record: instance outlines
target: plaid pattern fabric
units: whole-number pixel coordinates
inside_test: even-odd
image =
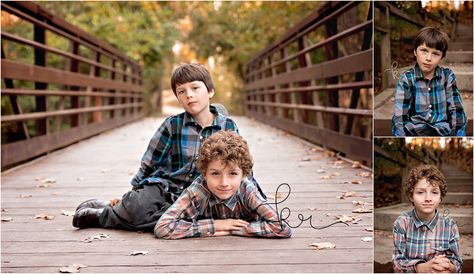
[[[396,136],[465,136],[467,119],[463,109],[461,96],[456,83],[456,78],[451,69],[438,66],[435,70],[434,77],[430,80],[426,80],[419,68],[417,63],[414,68],[408,70],[402,74],[396,88],[396,92],[394,102],[394,113],[392,119],[392,133]]]
[[[235,195],[224,201],[219,200],[208,190],[204,178],[200,176],[186,189],[178,199],[162,216],[155,227],[154,231],[156,236],[160,238],[177,239],[189,237],[210,236],[215,233],[214,223],[213,219],[225,219],[229,218],[247,220],[250,224],[238,231],[232,231],[231,235],[266,237],[273,237],[286,238],[291,236],[291,228],[284,223],[279,221],[277,212],[262,199],[255,184],[248,179],[244,179]]]
[[[415,265],[418,263],[423,263],[428,261],[438,255],[445,255],[456,268],[456,272],[461,272],[462,266],[462,262],[459,251],[459,232],[456,223],[449,217],[442,217],[437,210],[434,218],[428,222],[421,221],[416,215],[415,208],[413,210],[402,214],[395,222],[393,230],[394,242],[394,251],[392,257],[393,267],[395,272],[416,272]]]
[[[174,194],[178,195],[198,177],[199,173],[195,165],[195,161],[198,155],[200,147],[203,141],[214,133],[220,130],[227,130],[239,132],[237,126],[231,118],[222,115],[218,113],[214,106],[210,106],[210,111],[216,115],[211,126],[203,128],[197,123],[191,115],[186,112],[173,116],[168,117],[158,129],[150,141],[148,147],[141,160],[141,166],[131,182],[135,188],[143,184],[158,183],[164,184],[166,190]]]

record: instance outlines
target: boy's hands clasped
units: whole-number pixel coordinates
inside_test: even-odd
[[[445,255],[438,255],[433,258],[427,262],[418,264],[416,267],[417,272],[424,273],[452,273],[454,268],[454,266],[450,261]]]
[[[219,220],[214,220],[214,225],[216,233],[213,235],[216,236],[229,235],[231,230],[232,231],[238,231],[242,229],[242,228],[248,226],[249,224],[248,222],[240,219],[217,219]]]

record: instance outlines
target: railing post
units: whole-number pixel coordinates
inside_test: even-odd
[[[69,71],[74,73],[78,73],[79,63],[77,60],[73,58],[68,58],[69,64]],[[75,55],[79,55],[79,43],[75,41],[70,41],[70,52]],[[71,127],[75,127],[79,125],[80,123],[80,117],[78,114],[74,114],[70,116],[71,122]],[[74,108],[79,108],[80,106],[79,101],[79,97],[77,96],[71,96],[71,107]],[[79,87],[77,86],[72,86],[70,87],[69,87],[71,91],[75,91],[79,92]]]
[[[35,47],[34,52],[34,62],[36,66],[44,67],[46,64],[46,55],[44,50]],[[41,44],[46,45],[46,38],[45,31],[42,27],[35,24],[34,27],[34,41]],[[48,133],[48,119],[46,118],[44,119],[40,119],[36,121],[36,131],[37,129],[36,135],[44,135]],[[36,108],[35,112],[42,112],[47,111],[47,101],[45,96],[36,96],[35,98]],[[35,82],[35,90],[43,90],[47,89],[47,83],[41,82]]]
[[[101,111],[94,111],[93,114],[93,122],[96,123],[101,122],[103,118],[103,115]],[[96,107],[102,106],[102,97],[96,96],[94,96],[93,99],[93,106]],[[100,77],[100,67],[96,66],[94,66],[94,77]],[[100,63],[101,55],[101,53],[99,52],[95,52],[95,61],[98,63]],[[93,89],[93,91],[98,91],[95,89]]]
[[[337,132],[339,131],[339,120],[337,114],[326,113],[324,114],[326,123],[325,128],[327,128]],[[332,91],[325,94],[325,102],[326,106],[337,107],[339,106],[339,99],[338,90]],[[338,58],[338,52],[337,41],[326,45],[325,48],[326,59],[327,61]],[[326,37],[330,37],[337,34],[338,30],[337,25],[337,18],[329,21],[325,24]],[[326,83],[329,84],[337,84],[339,81],[338,76],[327,78]]]

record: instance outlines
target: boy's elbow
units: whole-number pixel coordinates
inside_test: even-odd
[[[167,225],[164,223],[157,223],[157,224],[154,229],[154,233],[155,237],[162,239],[172,239],[172,234],[173,234],[171,230],[167,229],[166,228]]]

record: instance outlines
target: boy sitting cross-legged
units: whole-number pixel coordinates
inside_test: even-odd
[[[246,178],[253,165],[251,156],[246,141],[233,132],[225,131],[220,131],[208,138],[202,145],[197,163],[197,167],[201,174],[183,193],[178,199],[161,217],[155,227],[154,232],[157,238],[176,239],[189,237],[230,235],[286,238],[291,237],[291,228],[284,222],[280,220],[277,212],[261,198],[255,185]]]

